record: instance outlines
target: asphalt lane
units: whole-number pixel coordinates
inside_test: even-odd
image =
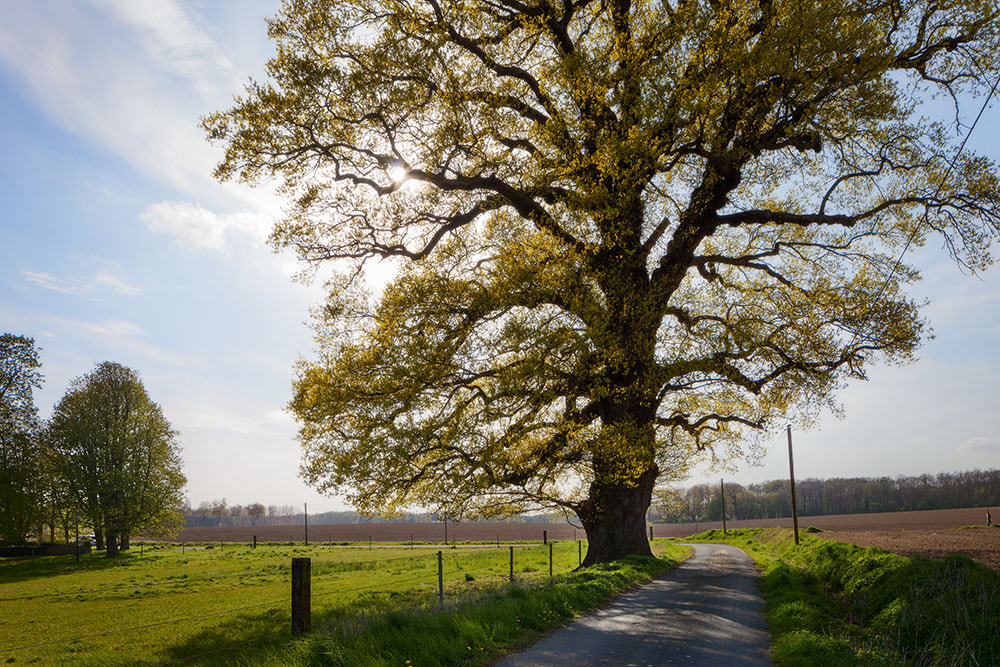
[[[752,560],[740,549],[726,545],[692,544],[694,555],[668,574],[621,596],[600,610],[577,620],[534,645],[497,663],[498,667],[535,667],[549,665],[603,665],[628,666],[680,665],[752,667],[771,664],[768,654],[768,633],[762,612],[763,604],[758,587],[758,575]]]

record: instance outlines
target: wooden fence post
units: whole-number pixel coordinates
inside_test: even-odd
[[[514,547],[509,545],[509,575],[510,583],[513,584],[514,582]]]
[[[443,570],[442,551],[437,551],[438,567],[438,573],[439,595],[439,603],[443,605]]]
[[[552,577],[553,575],[553,542],[548,543],[549,551],[549,576]]]
[[[578,551],[578,566],[582,566],[582,542],[578,540],[577,539]]]
[[[543,530],[543,544],[548,544],[547,535],[547,530]]]
[[[300,635],[310,631],[311,627],[311,584],[310,580],[311,568],[311,559],[307,557],[292,558],[292,571],[291,575],[292,593],[292,635]]]

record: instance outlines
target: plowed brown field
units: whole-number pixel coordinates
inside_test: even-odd
[[[986,523],[986,508],[966,508],[945,510],[799,517],[800,531],[811,525],[823,530],[818,537],[864,546],[875,546],[906,555],[920,555],[937,558],[956,553],[964,554],[976,561],[1000,572],[1000,528],[980,528],[962,529],[963,526],[982,525]],[[728,527],[793,527],[791,518],[770,520],[727,522]],[[699,524],[700,529],[721,528],[721,523]],[[995,520],[1000,512],[994,512]]]
[[[865,546],[874,546],[890,550],[905,555],[920,555],[938,558],[955,553],[965,554],[976,561],[1000,572],[1000,528],[976,528],[974,529],[952,529],[931,531],[902,529],[895,531],[876,530],[868,531],[839,531],[819,534],[820,537]]]
[[[938,558],[953,553],[962,553],[1000,572],[1000,528],[962,529],[962,525],[984,525],[986,518],[985,508],[799,517],[800,531],[811,525],[824,530],[818,536],[843,542],[889,549],[905,555],[919,554]],[[369,524],[322,524],[309,526],[309,542],[405,542],[409,541],[442,543],[446,533],[443,523],[373,523]],[[550,540],[585,539],[584,532],[566,523],[544,523],[448,522],[448,541],[509,541],[542,540],[544,530]],[[222,527],[183,528],[177,539],[186,542],[251,542],[255,534],[261,542],[304,541],[304,526]],[[713,528],[722,528],[722,522],[701,522],[685,524],[653,524],[653,537],[682,537]],[[728,521],[726,526],[733,528],[782,526],[792,528],[792,518],[762,520]]]

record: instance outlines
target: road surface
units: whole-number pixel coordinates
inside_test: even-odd
[[[763,604],[759,594],[756,570],[752,560],[739,549],[727,545],[692,544],[694,555],[668,574],[617,598],[601,610],[581,618],[523,651],[512,655],[497,663],[498,667],[532,667],[548,665],[606,665],[637,666],[668,665],[743,666],[771,665],[768,655],[768,632],[762,614]]]

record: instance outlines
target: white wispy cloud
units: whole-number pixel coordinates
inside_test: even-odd
[[[291,425],[296,424],[296,421],[289,411],[284,409],[268,411],[264,416],[265,421],[272,424]]]
[[[90,3],[60,3],[58,11],[49,3],[6,3],[0,27],[0,64],[36,102],[41,111],[60,126],[107,149],[160,184],[166,184],[199,199],[237,200],[256,208],[268,197],[236,186],[221,187],[210,177],[219,152],[208,144],[198,122],[200,116],[228,105],[245,78],[202,25],[200,17],[179,0],[94,0]]]
[[[189,398],[168,397],[164,405],[169,408],[176,426],[183,431],[202,429],[226,431],[243,435],[280,432],[291,436],[295,423],[293,418],[284,410],[262,408],[256,411],[249,410],[244,406],[236,406],[230,398],[208,392],[202,392],[195,401]]]
[[[49,272],[23,270],[22,274],[25,280],[41,288],[62,293],[76,295],[90,295],[102,292],[107,289],[119,295],[131,296],[139,294],[144,290],[141,286],[131,284],[106,270],[99,271],[92,277],[88,279],[72,278],[61,278]]]
[[[107,286],[118,294],[131,296],[140,294],[143,289],[141,286],[133,285],[126,282],[108,272],[98,272],[91,283],[95,286]]]
[[[228,431],[244,435],[258,434],[262,429],[256,420],[242,415],[223,412],[213,412],[200,410],[180,414],[175,418],[178,427],[183,431],[190,429],[204,429]]]
[[[79,325],[83,328],[89,331],[100,335],[116,337],[135,336],[143,335],[146,332],[138,325],[127,321],[115,319],[108,319],[101,322],[80,322]]]
[[[94,4],[102,8],[118,21],[128,27],[151,62],[170,74],[187,78],[199,83],[203,82],[206,70],[229,76],[234,82],[238,79],[235,67],[207,32],[203,30],[191,14],[191,9],[171,0],[148,0],[138,3],[133,0],[93,0]]]
[[[1000,437],[976,437],[964,441],[959,445],[957,449],[959,453],[972,454],[1000,454]]]
[[[271,226],[271,219],[263,213],[244,212],[232,214],[217,214],[204,208],[197,203],[168,201],[164,201],[149,206],[140,216],[151,231],[172,236],[180,243],[190,247],[226,252],[232,239],[242,236],[261,243],[265,239]]]

